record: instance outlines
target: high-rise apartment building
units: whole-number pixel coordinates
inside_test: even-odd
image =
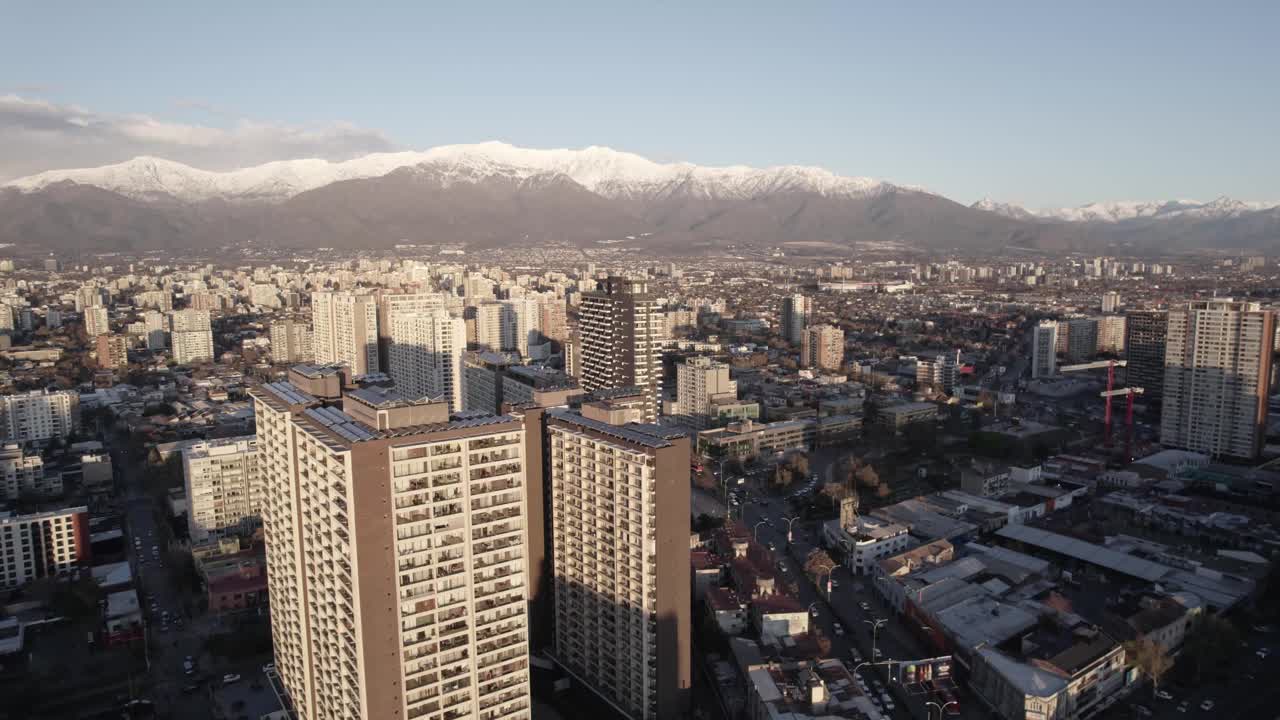
[[[66,576],[90,564],[91,557],[87,506],[79,506],[50,511],[19,515],[0,510],[0,589],[14,588],[39,578]]]
[[[1058,322],[1051,320],[1043,320],[1033,329],[1032,347],[1031,377],[1035,379],[1053,377],[1056,373],[1056,356],[1058,340]]]
[[[188,526],[190,538],[198,542],[212,538],[248,534],[261,524],[262,474],[256,436],[242,436],[201,442],[183,449],[182,457],[185,489],[188,506]]]
[[[1107,291],[1102,295],[1101,307],[1103,314],[1109,314],[1116,313],[1120,306],[1120,293],[1115,291]]]
[[[953,392],[957,383],[959,374],[959,364],[956,356],[952,354],[918,358],[916,369],[916,379],[918,387],[929,386],[948,394]]]
[[[314,361],[315,356],[313,331],[307,324],[291,319],[273,322],[270,327],[270,346],[272,361],[279,364],[305,363]]]
[[[1120,353],[1125,350],[1126,342],[1126,315],[1104,315],[1095,319],[1097,324],[1097,348],[1099,352],[1114,353]]]
[[[1167,311],[1131,311],[1126,314],[1126,331],[1125,350],[1127,362],[1125,379],[1128,386],[1144,388],[1143,398],[1148,402],[1161,402],[1163,395],[1164,373],[1168,316]]]
[[[170,313],[170,343],[174,361],[181,365],[199,362],[211,362],[214,358],[214,350],[209,311],[188,309]]]
[[[812,298],[802,294],[796,294],[783,299],[781,311],[781,332],[786,341],[795,345],[800,345],[803,341],[804,333],[812,317]]]
[[[417,403],[388,390],[366,389],[346,393],[341,409],[325,406],[286,382],[253,388],[264,483],[263,515],[276,668],[301,720],[447,718],[489,720],[530,718],[528,623],[527,619],[524,428],[517,418],[469,413],[450,417],[444,403]]]
[[[123,335],[104,334],[96,337],[95,345],[98,367],[106,369],[121,369],[128,367],[128,349],[129,345],[128,338]]]
[[[542,336],[560,343],[566,342],[569,336],[565,300],[558,298],[548,298],[540,303],[539,309],[540,313],[540,325]]]
[[[1213,455],[1252,459],[1260,453],[1265,435],[1276,316],[1256,303],[1219,299],[1192,302],[1169,310],[1161,423],[1161,444]]]
[[[651,422],[657,419],[662,373],[660,361],[662,330],[657,298],[649,293],[646,281],[612,276],[600,282],[596,291],[583,293],[579,308],[579,329],[581,356],[579,367],[582,389],[587,392],[610,388],[641,387],[651,400],[646,410],[646,419]]]
[[[107,308],[99,305],[86,307],[83,312],[84,324],[86,335],[90,338],[95,338],[99,336],[110,332],[109,316]]]
[[[56,438],[66,438],[79,429],[79,394],[74,391],[52,391],[45,389],[16,394],[0,396],[0,436],[5,442],[28,443],[40,443]]]
[[[157,311],[149,311],[142,314],[142,318],[145,331],[146,346],[148,350],[163,350],[167,344],[167,323],[164,315]]]
[[[530,540],[530,586],[535,592],[531,608],[538,640],[550,644],[555,661],[629,719],[652,720],[681,717],[687,707],[691,669],[690,646],[691,583],[688,562],[690,488],[688,435],[653,425],[614,425],[606,420],[612,413],[587,402],[581,411],[527,409],[526,426],[541,425],[545,439],[531,452],[546,448],[546,475],[530,485],[531,497],[545,499],[543,505],[530,501],[534,530]]]
[[[494,302],[490,302],[474,306],[470,311],[474,317],[474,342],[481,351],[500,352],[503,346],[503,318],[505,311],[501,304]]]
[[[389,373],[401,394],[415,398],[444,398],[451,410],[460,411],[464,408],[465,388],[462,359],[466,348],[465,320],[442,309],[420,312],[398,311],[390,315]]]
[[[530,354],[530,346],[541,343],[541,304],[535,299],[523,298],[522,299],[503,301],[501,320],[502,350],[518,352],[522,358],[528,358]]]
[[[354,377],[379,371],[380,365],[378,342],[378,307],[375,295],[344,292],[315,292],[312,297],[313,342],[316,362],[322,364],[340,364],[349,367]]]
[[[378,295],[378,303],[377,330],[381,370],[390,373],[390,357],[392,319],[396,314],[409,313],[425,313],[440,309],[447,309],[446,297],[439,293],[406,293],[396,294],[383,292]]]
[[[843,362],[844,350],[844,332],[836,327],[825,323],[806,328],[802,336],[801,367],[825,370],[838,370]]]
[[[712,402],[718,399],[732,399],[737,397],[737,382],[730,379],[730,370],[728,364],[715,361],[711,358],[703,356],[689,358],[676,366],[677,382],[676,414],[686,418],[689,423],[697,427],[706,427],[712,414]]]
[[[5,444],[0,450],[0,499],[9,500],[16,500],[25,494],[45,494],[44,469],[42,457],[38,454],[27,455],[19,444]],[[61,486],[61,473],[57,475],[57,486]]]
[[[1098,347],[1098,321],[1094,318],[1072,318],[1067,321],[1067,335],[1066,356],[1068,361],[1078,363],[1089,361],[1096,355]]]

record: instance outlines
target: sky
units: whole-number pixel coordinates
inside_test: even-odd
[[[372,151],[498,140],[532,148],[607,146],[664,161],[755,165],[801,164],[922,187],[966,203],[985,197],[1037,207],[1071,206],[1096,201],[1232,198],[1280,202],[1280,2],[1186,2],[794,2],[504,3],[85,2],[8,2],[0,35],[0,181],[48,169],[100,165],[147,153],[214,170],[298,157],[348,158]]]

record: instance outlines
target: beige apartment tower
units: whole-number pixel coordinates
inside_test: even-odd
[[[844,334],[839,328],[825,324],[807,327],[803,333],[801,360],[802,367],[824,370],[838,370],[843,362],[844,348]]]
[[[545,452],[544,475],[530,481],[531,528],[529,562],[535,642],[549,647],[558,664],[631,720],[660,720],[683,717],[688,707],[690,676],[691,579],[688,567],[690,523],[689,442],[687,434],[648,424],[611,425],[607,403],[587,402],[580,411],[535,408],[523,411],[531,436],[540,424],[543,439],[529,454]]]
[[[375,295],[343,292],[317,292],[312,295],[312,320],[315,361],[319,364],[339,364],[349,367],[354,377],[379,371],[380,356],[378,342],[378,305]]]
[[[263,515],[272,609],[271,618],[277,670],[300,720],[493,720],[530,717],[527,622],[524,427],[513,417],[471,413],[450,415],[444,403],[417,403],[386,389],[361,389],[345,394],[341,409],[325,405],[288,383],[273,383],[253,388],[264,477]]]
[[[1192,302],[1168,311],[1161,424],[1161,444],[1216,456],[1255,459],[1261,451],[1265,435],[1275,327],[1275,313],[1261,309],[1260,304],[1225,298]]]

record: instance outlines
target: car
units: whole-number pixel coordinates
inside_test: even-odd
[[[868,602],[863,601],[859,603],[859,607],[865,612],[870,612],[871,608]]]
[[[1164,690],[1157,690],[1155,693],[1155,697],[1164,700],[1172,700],[1173,698],[1172,694]]]
[[[1144,705],[1138,705],[1133,708],[1136,714],[1143,717],[1149,717],[1153,715],[1152,711]]]
[[[182,692],[185,694],[191,694],[199,691],[200,685],[195,683],[191,683],[186,685],[182,687]]]
[[[242,677],[238,674],[233,673],[229,673],[224,675],[222,680],[224,684],[232,684],[240,681]]]
[[[819,608],[816,606],[810,608],[810,615],[815,618],[819,617],[820,613]]]
[[[1208,712],[1212,710],[1215,706],[1215,702],[1211,699],[1207,699],[1202,702],[1200,706],[1201,710]]]
[[[892,700],[887,700],[883,703],[885,709],[891,713],[896,709],[896,707]]]
[[[833,623],[833,627],[834,633],[838,636],[843,636],[845,633],[843,626],[839,623]]]
[[[1183,700],[1176,708],[1178,712],[1183,713],[1188,711],[1189,704],[1187,700]]]
[[[1266,647],[1262,647],[1255,652],[1256,656],[1261,659],[1266,659],[1269,655],[1270,650]]]
[[[834,589],[839,587],[839,583],[837,582],[839,581],[834,578],[830,578],[830,586]]]
[[[785,562],[779,562],[778,565],[779,569],[783,572],[787,572],[788,568]]]
[[[267,663],[262,666],[263,673],[270,672],[275,670],[275,666],[274,663]]]
[[[878,648],[873,648],[873,658],[878,661],[883,655],[882,651]]]
[[[774,551],[776,551],[776,543],[772,541],[769,541],[768,546],[769,550]]]

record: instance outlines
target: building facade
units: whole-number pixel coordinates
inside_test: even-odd
[[[824,370],[838,370],[843,362],[844,348],[844,332],[831,325],[823,324],[806,328],[803,334],[801,362],[802,367]]]
[[[784,339],[794,345],[799,345],[803,342],[804,332],[808,326],[812,317],[812,299],[804,294],[796,294],[783,299],[781,311],[781,332]]]
[[[358,376],[378,371],[380,367],[380,357],[378,345],[378,307],[375,295],[344,292],[317,292],[312,295],[312,320],[314,349],[316,362],[322,364],[341,364],[350,368],[353,375]]]
[[[199,362],[211,362],[214,358],[214,349],[209,311],[189,309],[170,313],[170,342],[174,361],[181,365]]]
[[[270,347],[272,362],[280,364],[309,363],[315,360],[313,331],[307,324],[291,319],[271,323],[270,329]]]
[[[610,277],[600,282],[597,291],[583,293],[579,308],[579,328],[581,356],[577,367],[582,388],[587,392],[611,388],[642,387],[651,399],[646,408],[645,416],[649,422],[656,421],[661,390],[661,362],[662,324],[656,297],[649,293],[646,282],[618,277]]]
[[[1032,347],[1031,377],[1035,379],[1053,377],[1056,373],[1056,356],[1058,340],[1058,324],[1051,320],[1046,320],[1039,323],[1033,330]]]
[[[1127,386],[1144,388],[1143,398],[1148,402],[1160,402],[1163,396],[1164,369],[1168,323],[1168,313],[1164,311],[1131,311],[1126,314],[1126,326],[1125,353],[1127,361],[1125,372]]]
[[[341,408],[326,406],[285,382],[253,388],[265,487],[263,515],[276,668],[301,720],[446,718],[521,719],[530,718],[528,625],[527,621],[524,432],[523,424],[512,417],[469,414],[450,416],[445,404],[412,402],[390,391],[360,390],[345,394]]]
[[[188,505],[187,518],[190,539],[195,542],[232,535],[247,535],[261,524],[262,474],[256,436],[244,436],[202,442],[182,449],[185,491]]]
[[[730,370],[728,364],[716,361],[706,356],[689,357],[685,362],[677,364],[677,414],[686,418],[696,427],[704,427],[709,424],[714,412],[714,401],[722,399],[737,399],[737,383],[730,379]]]
[[[67,575],[77,568],[89,565],[91,559],[87,507],[81,506],[51,511],[20,515],[0,511],[0,588],[8,589],[20,586],[35,579]]]
[[[442,309],[423,312],[398,311],[391,315],[389,355],[389,373],[397,388],[405,395],[416,398],[429,397],[446,399],[451,410],[463,410],[465,394],[465,378],[463,370],[463,355],[466,349],[466,334],[465,321]]]
[[[1262,309],[1258,303],[1218,299],[1194,302],[1169,310],[1161,423],[1161,444],[1184,449],[1211,455],[1251,459],[1259,456],[1265,436],[1275,330],[1275,314]]]
[[[73,391],[51,391],[46,389],[17,394],[0,396],[0,434],[5,442],[26,443],[43,443],[55,438],[66,438],[79,430],[79,394]]]

